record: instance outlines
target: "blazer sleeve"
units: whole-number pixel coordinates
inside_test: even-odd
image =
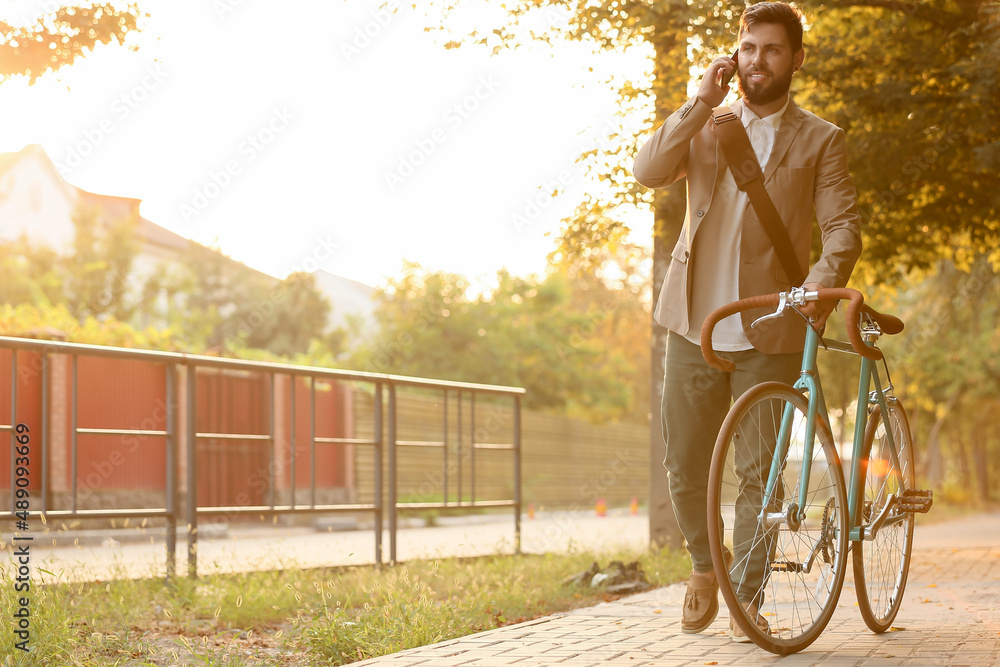
[[[651,188],[665,188],[686,175],[690,142],[699,131],[703,129],[711,116],[712,108],[695,96],[689,100],[679,109],[666,119],[639,151],[635,159],[632,172],[635,178],[641,185]]]
[[[817,164],[814,201],[816,216],[821,233],[823,250],[821,256],[811,269],[805,282],[817,282],[827,287],[842,287],[846,285],[854,266],[862,251],[860,220],[857,208],[856,190],[848,169],[845,134],[842,129],[836,127],[830,139],[826,144]]]

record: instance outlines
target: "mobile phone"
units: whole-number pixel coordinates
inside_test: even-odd
[[[732,72],[734,73],[723,74],[721,81],[721,86],[724,87],[728,85],[731,79],[733,74],[738,71],[738,63],[739,47],[732,55],[730,59],[737,63],[737,69]]]

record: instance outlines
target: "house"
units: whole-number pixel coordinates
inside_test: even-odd
[[[23,235],[35,242],[65,253],[72,251],[75,235],[72,215],[79,205],[87,206],[98,212],[99,221],[106,225],[125,220],[132,220],[138,248],[128,280],[133,289],[139,290],[147,278],[155,273],[159,267],[177,265],[182,262],[186,252],[194,242],[141,217],[139,199],[92,193],[66,182],[42,146],[30,145],[15,153],[0,153],[0,240],[14,240]],[[328,323],[328,329],[347,327],[349,318],[360,321],[362,333],[371,333],[374,325],[374,288],[324,271],[315,271],[315,275],[318,290],[327,297],[333,307]],[[234,260],[227,258],[237,270],[276,283],[277,279]]]

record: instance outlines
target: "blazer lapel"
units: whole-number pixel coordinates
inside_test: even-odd
[[[770,180],[790,146],[803,121],[803,113],[791,99],[782,120],[779,129],[775,138],[775,142],[767,163],[763,170],[765,184]]]

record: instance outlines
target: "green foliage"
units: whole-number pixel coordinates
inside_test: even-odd
[[[31,84],[48,71],[55,71],[92,51],[99,44],[124,43],[129,34],[140,30],[142,17],[137,3],[109,3],[97,4],[90,2],[52,7],[52,3],[38,4],[40,10],[29,25],[13,26],[0,21],[0,82],[14,76],[26,76]]]
[[[63,292],[63,281],[57,269],[58,254],[46,246],[34,244],[23,234],[19,239],[10,241],[0,241],[0,303],[35,303],[49,305],[61,301]]]
[[[100,321],[92,317],[86,317],[81,321],[69,311],[65,304],[51,305],[22,304],[16,305],[0,304],[0,335],[22,337],[54,337],[71,342],[111,346],[172,351],[193,351],[185,347],[183,340],[173,330],[148,327],[141,329],[113,319]]]
[[[634,343],[630,326],[644,319],[643,308],[617,293],[575,280],[564,271],[555,270],[543,279],[513,277],[504,271],[497,272],[496,287],[489,293],[473,294],[465,277],[441,272],[426,272],[415,264],[406,264],[404,272],[381,293],[377,314],[381,331],[355,355],[355,365],[365,370],[491,384],[521,386],[527,388],[526,407],[551,410],[600,421],[627,416],[634,404],[636,368],[632,367],[627,345]]]
[[[1000,6],[988,0],[961,2],[942,0],[912,3],[852,2],[844,0],[817,5],[807,39],[807,53],[798,100],[802,105],[846,129],[852,170],[859,192],[859,202],[865,230],[865,262],[867,279],[902,277],[885,271],[886,267],[931,267],[939,257],[966,262],[974,253],[994,251],[1000,238],[1000,125],[1000,79],[995,64],[1000,53]]]
[[[127,218],[110,221],[101,219],[98,209],[81,205],[72,214],[75,231],[73,253],[65,258],[52,248],[34,243],[24,234],[18,240],[2,242],[0,264],[0,303],[49,305],[63,303],[81,321],[91,317],[99,319],[114,318],[128,320],[133,308],[127,297],[128,278],[136,252],[132,231],[136,220]]]
[[[993,417],[1000,405],[1000,277],[995,266],[982,255],[963,268],[942,260],[931,271],[913,272],[908,290],[888,293],[884,300],[890,312],[897,310],[907,324],[902,335],[888,339],[883,346],[895,362],[892,370],[898,393],[905,399],[918,452],[918,473],[934,488],[959,489],[970,502],[985,504],[996,498],[996,480],[1000,474],[1000,431]]]
[[[102,221],[98,209],[82,205],[73,212],[73,222],[75,230],[74,253],[61,263],[64,276],[63,297],[78,318],[94,317],[100,319],[111,317],[120,320],[128,320],[132,309],[126,302],[128,279],[137,250],[132,231],[136,223],[136,218],[127,218],[111,221]]]

